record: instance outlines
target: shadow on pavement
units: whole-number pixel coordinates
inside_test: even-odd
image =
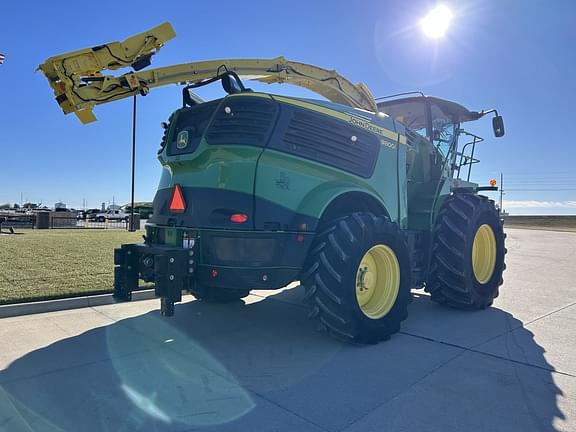
[[[352,346],[339,343],[315,331],[303,308],[291,302],[299,288],[246,304],[213,305],[195,301],[177,305],[175,318],[164,318],[156,311],[118,321],[57,342],[23,356],[0,373],[0,431],[162,431],[221,430],[240,431],[334,431],[433,430],[444,431],[553,430],[553,419],[563,417],[556,401],[560,393],[549,369],[524,365],[411,335],[399,334],[386,343],[372,346]],[[417,308],[438,308],[437,321],[452,312],[431,304],[427,298],[415,297]],[[492,308],[491,312],[504,316],[514,328],[521,324],[505,311]],[[534,343],[527,348],[532,358],[538,353],[544,363],[542,348]]]

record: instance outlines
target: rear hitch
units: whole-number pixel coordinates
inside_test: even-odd
[[[137,290],[139,279],[155,283],[155,295],[161,298],[161,315],[166,316],[174,316],[174,303],[182,301],[182,290],[187,289],[191,276],[194,271],[194,250],[185,248],[173,248],[140,244],[126,244],[114,250],[114,262],[115,266],[114,291],[113,295],[114,299],[121,302],[132,300],[132,291]]]
[[[113,298],[118,301],[122,302],[127,301],[131,301],[132,297],[132,292],[138,288],[139,270],[139,257],[135,250],[128,244],[114,250],[114,262],[115,266],[114,271],[114,287]]]
[[[161,315],[164,316],[170,317],[174,315],[174,302],[170,300],[170,299],[166,297],[162,297],[161,300]]]
[[[154,256],[154,271],[155,295],[161,298],[161,314],[164,316],[173,316],[174,312],[174,302],[181,302],[181,292],[185,287],[184,283],[187,277],[188,259],[188,251],[184,249],[180,249],[157,255]]]

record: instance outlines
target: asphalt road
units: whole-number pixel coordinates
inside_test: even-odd
[[[300,302],[303,292],[300,287],[250,296],[245,304],[207,305],[189,298],[176,308],[175,318],[159,317],[157,300],[4,319],[0,320],[0,431],[345,431],[459,431],[576,431],[576,233],[508,229],[508,266],[500,296],[492,308],[479,312],[456,312],[431,303],[425,294],[417,291],[401,333],[376,347],[343,345],[315,331]]]

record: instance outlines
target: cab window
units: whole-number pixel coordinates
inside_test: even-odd
[[[427,104],[421,101],[400,101],[397,103],[386,103],[381,109],[395,120],[403,124],[407,127],[421,136],[429,139],[428,123]]]
[[[453,119],[452,115],[445,114],[439,106],[435,104],[431,104],[432,135],[432,141],[435,146],[443,157],[446,158],[449,153],[453,143],[458,125]]]

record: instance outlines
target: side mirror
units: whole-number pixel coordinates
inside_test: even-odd
[[[504,136],[505,132],[503,119],[502,116],[498,115],[492,119],[493,129],[495,137],[500,137]]]

